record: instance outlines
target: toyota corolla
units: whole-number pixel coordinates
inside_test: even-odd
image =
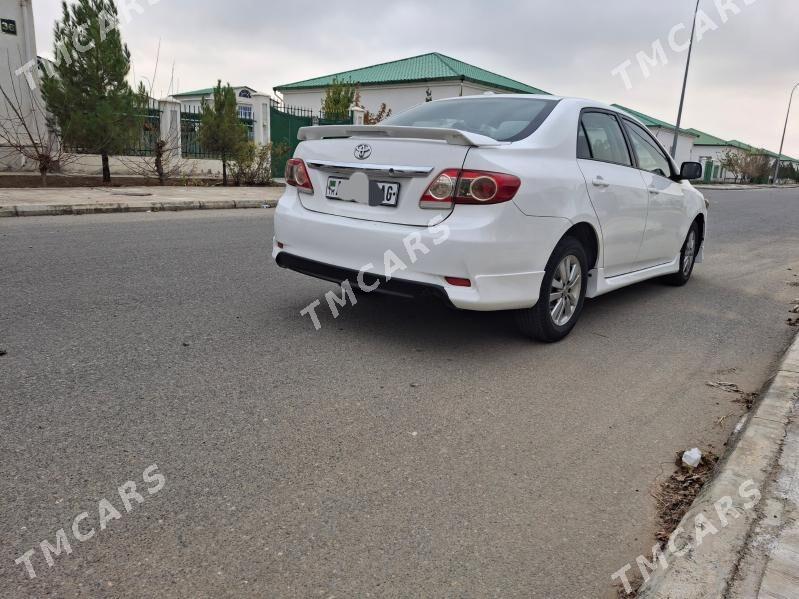
[[[702,256],[708,203],[689,181],[702,177],[701,164],[687,161],[679,167],[645,126],[621,109],[582,99],[521,95],[484,95],[427,102],[373,126],[319,126],[300,129],[300,144],[286,168],[286,190],[276,209],[273,255],[279,266],[360,289],[414,297],[433,293],[455,308],[473,310],[514,310],[522,332],[541,341],[559,341],[573,329],[588,299],[657,276],[674,285],[685,285]],[[402,269],[392,268],[386,254],[401,255],[412,248],[414,260],[404,260]]]

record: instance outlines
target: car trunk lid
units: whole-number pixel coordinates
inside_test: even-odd
[[[419,201],[429,185],[441,171],[451,168],[461,169],[470,147],[500,144],[487,137],[450,129],[409,127],[349,126],[320,126],[300,129],[299,137],[302,141],[294,155],[305,162],[314,192],[299,194],[303,207],[317,212],[380,222],[419,226],[426,226],[433,217],[448,216],[450,211],[420,209]]]

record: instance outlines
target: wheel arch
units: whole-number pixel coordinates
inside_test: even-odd
[[[565,232],[561,239],[568,237],[573,237],[579,240],[583,246],[586,252],[588,260],[588,271],[598,267],[600,255],[599,235],[595,229],[590,223],[584,221],[574,225]]]
[[[699,227],[699,232],[700,246],[701,246],[705,238],[706,218],[704,214],[700,212],[695,218],[692,222],[696,222]]]

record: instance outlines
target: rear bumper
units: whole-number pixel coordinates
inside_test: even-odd
[[[442,301],[448,306],[453,307],[445,290],[440,286],[395,278],[388,279],[384,276],[362,273],[358,271],[314,261],[281,251],[277,255],[275,259],[279,266],[310,276],[336,283],[349,282],[354,290],[361,280],[366,290],[376,286],[374,292],[412,299],[420,299],[426,297],[434,297]]]
[[[413,297],[422,294],[443,295],[456,308],[487,311],[531,307],[537,302],[546,263],[557,241],[570,226],[568,219],[523,216],[513,202],[483,206],[457,206],[451,215],[438,226],[422,227],[369,221],[311,211],[303,207],[294,188],[289,187],[279,202],[275,216],[275,235],[273,255],[279,265],[316,277],[339,282],[347,279],[355,289],[358,273],[367,273],[385,282],[384,292]],[[471,282],[471,287],[451,286],[444,277],[468,278]]]

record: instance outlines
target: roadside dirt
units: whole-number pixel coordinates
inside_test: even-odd
[[[682,463],[682,451],[676,453],[675,463],[677,467],[676,471],[662,483],[660,487],[653,495],[657,506],[659,522],[659,528],[655,536],[661,547],[665,547],[670,537],[704,485],[712,475],[719,458],[711,451],[704,451],[700,464],[694,468],[690,468]]]
[[[656,490],[650,494],[655,499],[658,521],[655,537],[661,548],[665,549],[670,537],[706,483],[712,478],[715,467],[719,459],[716,454],[708,450],[702,450],[702,461],[694,468],[687,467],[682,461],[683,451],[676,452],[675,457],[676,470],[667,478],[661,482]],[[633,599],[637,596],[637,591],[644,581],[639,571],[633,569],[627,572],[633,592],[628,594],[622,584],[616,585],[616,591],[618,598]]]

